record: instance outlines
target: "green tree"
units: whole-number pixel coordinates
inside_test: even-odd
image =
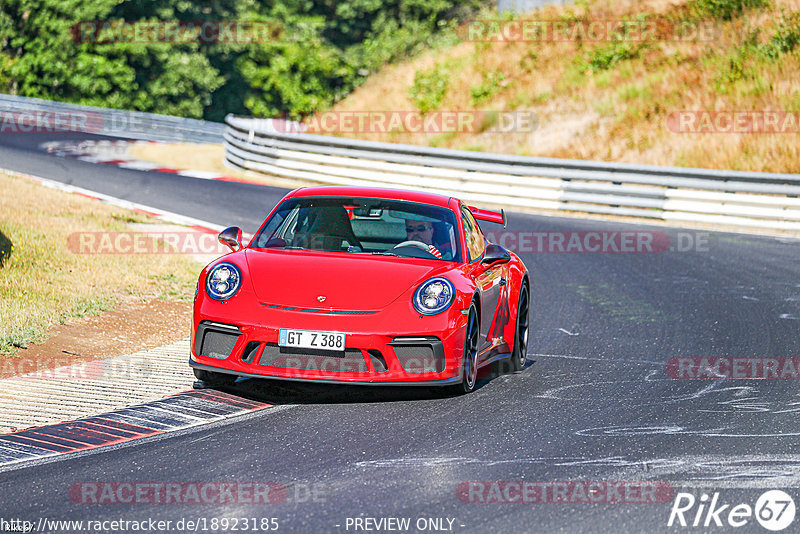
[[[384,63],[397,60],[435,42],[440,34],[452,32],[453,24],[492,3],[487,0],[212,0],[201,3],[184,0],[0,0],[0,91],[78,103],[220,120],[229,112],[271,116],[283,114],[298,117],[326,108],[352,91]],[[113,27],[127,21],[272,21],[286,28],[282,38],[254,43],[214,43],[197,39],[190,42],[123,42],[104,39],[94,42],[74,26],[82,21],[104,21]]]
[[[9,93],[101,106],[157,112],[201,118],[205,107],[211,102],[211,93],[222,84],[222,79],[199,49],[200,44],[144,43],[118,42],[99,43],[80,38],[75,25],[83,21],[104,21],[120,23],[126,13],[119,0],[5,0],[0,7],[0,53],[4,56],[1,80]]]

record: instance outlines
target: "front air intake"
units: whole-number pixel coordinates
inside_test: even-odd
[[[423,337],[395,337],[390,344],[393,348],[395,355],[406,373],[439,373],[444,370],[445,362],[443,344],[439,338],[427,336]]]
[[[239,337],[242,333],[236,326],[217,323],[205,322],[201,322],[198,327],[195,339],[195,353],[207,357],[218,359],[225,359],[229,357]]]

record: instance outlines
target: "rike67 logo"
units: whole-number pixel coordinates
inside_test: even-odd
[[[715,492],[712,497],[704,493],[698,500],[693,494],[682,492],[678,493],[672,506],[667,526],[718,527],[738,528],[750,523],[753,518],[764,528],[771,531],[782,531],[793,523],[796,511],[794,501],[791,496],[780,490],[769,490],[762,494],[755,502],[755,506],[745,503],[733,504],[723,502],[720,498],[720,494]]]

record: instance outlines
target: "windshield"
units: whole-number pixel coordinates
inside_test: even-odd
[[[254,239],[252,248],[272,248],[318,250],[364,254],[381,254],[461,262],[461,257],[455,215],[449,209],[410,202],[383,199],[338,197],[302,197],[287,200],[280,205]]]

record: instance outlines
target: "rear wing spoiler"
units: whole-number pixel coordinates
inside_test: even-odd
[[[477,208],[472,206],[468,206],[469,210],[476,219],[493,223],[502,224],[504,228],[506,228],[507,220],[503,208],[499,212]]]

